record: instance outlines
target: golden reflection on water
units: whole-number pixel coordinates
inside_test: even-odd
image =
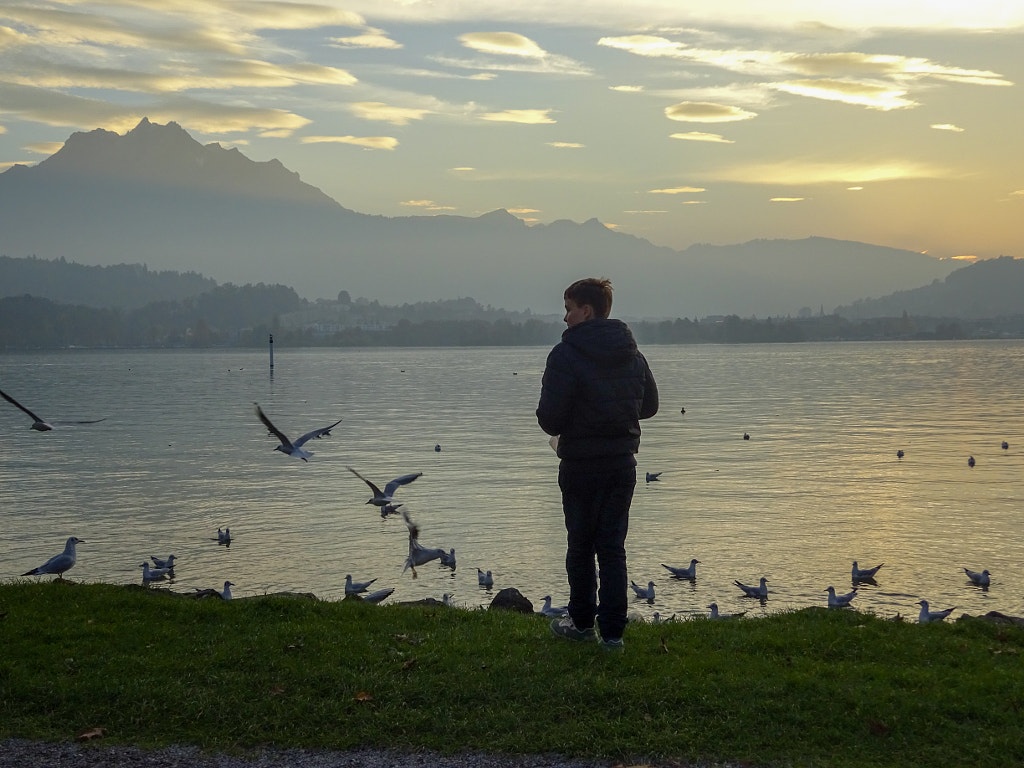
[[[537,605],[546,594],[565,604],[564,542],[554,456],[533,415],[547,348],[290,350],[277,346],[273,378],[265,351],[78,351],[0,356],[2,388],[47,418],[109,418],[100,424],[46,433],[31,432],[26,416],[12,407],[0,409],[0,520],[0,578],[14,577],[56,553],[70,534],[86,540],[70,578],[119,583],[139,582],[144,558],[177,554],[175,592],[220,585],[230,578],[237,596],[289,590],[340,600],[346,574],[396,589],[393,601],[451,594],[459,605],[486,605],[500,588],[514,585]],[[1024,410],[1014,386],[1024,378],[1024,345],[1020,341],[646,347],[661,392],[662,412],[645,424],[628,545],[631,578],[658,584],[656,604],[635,603],[642,616],[703,614],[713,600],[723,611],[760,613],[825,604],[825,587],[849,592],[850,565],[887,564],[853,602],[859,610],[915,616],[918,598],[972,612],[1024,613],[1020,511],[1023,488]],[[422,471],[425,475],[397,493],[419,525],[425,546],[457,549],[458,569],[421,566],[417,580],[402,572],[408,537],[399,517],[382,518],[348,464],[380,485],[403,473]],[[252,411],[255,400],[290,437],[343,418],[328,439],[312,441],[309,464],[281,455]],[[764,607],[740,595],[732,580],[754,583],[768,576],[771,596]],[[701,561],[696,582],[673,580],[661,564],[687,565],[693,556]],[[969,585],[962,567],[993,572],[988,592]],[[480,590],[475,568],[494,571],[495,588]],[[231,527],[232,546],[217,546],[217,527]],[[645,471],[662,473],[658,482],[644,483]]]

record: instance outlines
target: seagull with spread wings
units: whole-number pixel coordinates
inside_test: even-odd
[[[301,447],[311,439],[329,436],[331,430],[339,424],[341,419],[329,426],[311,431],[292,441],[282,432],[275,427],[267,417],[257,403],[255,407],[256,414],[260,420],[275,437],[281,442],[273,449],[294,457],[299,458],[305,462],[314,454],[310,452]]]
[[[407,474],[394,479],[387,483],[383,491],[377,486],[369,480],[364,477],[351,467],[346,467],[349,471],[364,482],[370,488],[373,495],[366,503],[381,507],[383,517],[383,508],[394,504],[393,494],[397,491],[400,486],[411,483],[423,474],[423,472]]]
[[[105,417],[100,419],[90,420],[66,421],[58,421],[48,422],[44,420],[6,393],[0,390],[0,396],[16,407],[21,410],[34,420],[30,428],[39,431],[50,431],[59,426],[64,426],[86,424],[94,424],[105,420]]]

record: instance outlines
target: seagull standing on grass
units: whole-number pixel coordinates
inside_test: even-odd
[[[743,584],[737,580],[733,583],[743,591],[745,596],[757,598],[762,600],[767,599],[768,591],[766,584],[768,579],[761,576],[759,586],[755,587]]]
[[[631,581],[630,584],[637,597],[652,602],[655,598],[655,584],[653,581],[649,581],[646,588],[640,586],[635,583],[635,581]]]
[[[929,602],[923,599],[917,603],[922,606],[919,616],[919,623],[929,623],[943,620],[951,614],[955,607],[937,611],[929,611]]]
[[[356,594],[366,592],[370,586],[377,580],[376,578],[365,582],[353,582],[351,574],[346,575],[345,584],[345,594]]]
[[[0,390],[0,396],[16,407],[21,410],[34,420],[30,428],[37,431],[50,431],[59,426],[66,426],[84,424],[91,424],[98,423],[105,420],[104,418],[93,420],[67,421],[61,421],[47,422],[39,417],[12,397]]]
[[[661,565],[673,574],[672,575],[677,578],[693,580],[696,578],[696,565],[700,563],[700,561],[696,559],[692,559],[690,563],[689,567],[675,567],[664,564]]]
[[[370,487],[373,496],[365,503],[374,505],[382,508],[382,515],[384,517],[383,508],[394,504],[393,495],[400,486],[411,483],[423,474],[423,472],[407,474],[394,479],[387,483],[383,491],[373,483],[364,477],[351,467],[346,468]]]
[[[853,581],[864,581],[873,579],[880,568],[885,564],[883,563],[871,568],[862,569],[858,567],[858,562],[855,560],[852,565],[851,576]]]
[[[555,618],[567,615],[568,611],[567,605],[558,607],[552,606],[552,599],[550,595],[543,597],[543,605],[539,612],[544,615],[550,617]]]
[[[52,557],[42,565],[23,574],[21,576],[57,574],[58,580],[62,580],[62,574],[74,566],[76,562],[76,545],[85,541],[72,536],[67,539],[65,547],[62,553]]]
[[[361,598],[366,602],[374,604],[378,604],[395,592],[395,588],[391,588],[382,589],[365,595],[361,595]]]
[[[834,587],[830,586],[824,591],[828,592],[828,608],[838,608],[850,606],[852,600],[857,594],[857,588],[855,588],[849,593],[841,595],[836,594]]]
[[[990,583],[990,574],[987,569],[980,572],[976,572],[965,568],[963,570],[972,583],[978,586],[984,587],[988,587]]]
[[[273,425],[256,402],[255,410],[259,419],[281,443],[273,449],[294,457],[299,458],[306,463],[313,454],[301,447],[311,439],[329,436],[331,430],[339,424],[341,419],[330,426],[314,430],[303,435],[293,442],[282,432]]]

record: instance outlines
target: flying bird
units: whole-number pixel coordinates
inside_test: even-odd
[[[356,594],[366,592],[370,586],[377,580],[376,578],[365,582],[353,582],[351,575],[346,575],[345,584],[345,594]]]
[[[383,508],[393,505],[394,500],[393,495],[400,486],[411,483],[423,474],[422,472],[403,475],[388,482],[383,491],[373,483],[364,477],[351,467],[345,467],[351,472],[369,486],[373,495],[366,503],[381,507],[383,517]]]
[[[303,435],[293,442],[282,432],[273,425],[256,402],[255,410],[259,419],[281,443],[273,449],[287,455],[302,459],[305,463],[313,454],[301,447],[311,439],[329,436],[331,430],[339,424],[341,419],[330,426],[314,430]]]
[[[45,421],[5,392],[0,391],[0,395],[10,403],[21,410],[34,420],[30,428],[37,431],[50,431],[58,426],[65,426],[83,424],[91,424],[98,423],[105,420],[105,417],[100,419],[92,420],[66,421],[57,421],[49,422]]]
[[[884,563],[871,568],[862,569],[858,567],[858,563],[855,559],[852,564],[851,575],[853,581],[865,581],[873,579],[880,568],[883,567]]]
[[[653,602],[655,598],[655,583],[650,580],[647,587],[641,587],[631,580],[630,585],[638,598],[645,599],[649,602]]]
[[[828,608],[838,608],[850,606],[852,599],[857,595],[857,587],[847,594],[837,595],[833,586],[830,586],[824,591],[828,592]]]
[[[963,570],[972,583],[978,586],[988,587],[990,583],[990,572],[986,569],[981,572],[977,572],[964,568]]]
[[[759,586],[755,587],[743,584],[737,580],[733,583],[743,591],[745,596],[758,598],[763,600],[767,598],[768,594],[767,585],[766,587],[767,579],[761,576]]]
[[[406,511],[402,510],[401,514],[409,531],[409,549],[403,572],[411,568],[413,572],[413,579],[417,578],[416,566],[421,565],[436,559],[440,559],[446,555],[445,550],[438,548],[430,548],[424,547],[418,542],[419,530],[418,525],[413,522]]]
[[[692,559],[690,563],[689,567],[675,567],[664,564],[661,565],[669,571],[670,571],[673,577],[684,579],[693,580],[696,578],[696,565],[700,563],[700,561],[696,559]]]
[[[917,603],[922,606],[919,616],[919,623],[929,623],[943,620],[951,614],[955,607],[937,611],[929,611],[929,602],[923,599]]]
[[[58,579],[62,580],[62,574],[74,566],[76,562],[76,545],[85,541],[72,536],[67,539],[65,547],[62,553],[52,557],[42,565],[23,574],[21,576],[35,575],[58,574]]]

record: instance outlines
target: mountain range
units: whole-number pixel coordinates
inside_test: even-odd
[[[148,269],[202,274],[220,282],[283,283],[309,299],[334,298],[342,291],[392,304],[471,296],[485,305],[558,314],[563,287],[580,276],[601,275],[611,278],[616,290],[616,315],[636,317],[695,317],[719,314],[770,316],[825,309],[918,288],[949,276],[960,264],[901,249],[818,237],[795,240],[759,240],[728,246],[698,244],[679,252],[609,228],[593,218],[581,224],[563,220],[531,226],[502,209],[476,217],[451,216],[386,217],[360,213],[342,206],[275,160],[260,163],[218,144],[201,145],[176,123],[157,125],[145,119],[125,135],[102,130],[72,134],[58,152],[34,166],[14,166],[0,176],[0,255],[48,260],[64,259],[86,265],[145,264]]]

